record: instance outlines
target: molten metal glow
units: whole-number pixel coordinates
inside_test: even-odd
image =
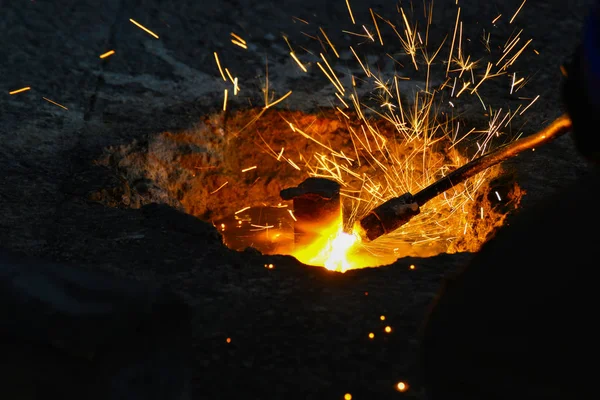
[[[329,270],[341,272],[354,268],[359,260],[353,259],[352,252],[360,241],[359,235],[355,233],[346,233],[343,229],[343,221],[341,215],[334,223],[320,228],[318,237],[309,245],[293,250],[292,255],[302,262],[309,265],[323,266]]]
[[[399,392],[404,392],[408,390],[408,386],[404,381],[403,383],[402,381],[397,383],[396,388]]]

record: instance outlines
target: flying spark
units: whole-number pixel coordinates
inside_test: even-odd
[[[104,59],[115,54],[115,52],[114,50],[110,50],[104,53],[99,56],[100,59]]]
[[[301,62],[298,58],[293,51],[289,53],[291,54],[290,55],[298,65],[301,69],[303,72],[307,72],[307,70],[306,68]]]
[[[214,57],[219,71],[221,75],[223,80],[226,81],[227,81],[227,78],[226,78],[220,63],[218,55],[215,51],[214,53]]]
[[[526,1],[527,0],[523,0],[523,1],[512,17],[509,22],[509,24],[513,24],[512,23],[523,7],[525,5]]]
[[[229,183],[227,180],[226,182],[213,191],[209,193],[211,194],[211,195],[216,193],[223,188]]]
[[[15,90],[9,92],[9,95],[13,95],[27,91],[31,90],[31,87],[25,87]]]
[[[346,3],[347,7],[351,20],[353,24],[356,24],[350,4],[349,0],[346,0]]]
[[[252,207],[249,206],[245,207],[239,210],[234,213],[236,215],[241,213],[251,208]]]
[[[239,36],[232,32],[231,35],[232,37],[231,42],[236,45],[244,49],[247,49],[247,42]]]
[[[64,109],[64,110],[68,110],[68,108],[56,102],[45,97],[42,97],[43,99],[52,104]]]
[[[139,23],[132,19],[129,19],[129,21],[152,36],[157,39],[159,39],[159,36],[152,31],[145,27]]]

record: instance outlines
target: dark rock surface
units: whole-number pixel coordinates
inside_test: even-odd
[[[213,56],[215,50],[236,72],[249,91],[264,73],[264,54],[270,54],[269,80],[281,94],[298,76],[288,74],[291,63],[278,33],[286,32],[301,45],[305,39],[291,15],[322,23],[338,41],[349,16],[344,2],[300,1],[279,2],[211,1],[108,0],[103,2],[67,0],[59,2],[27,1],[1,1],[0,94],[0,243],[3,247],[54,262],[72,264],[83,270],[103,272],[152,284],[165,285],[181,294],[193,308],[192,398],[339,399],[348,391],[354,399],[421,398],[417,381],[407,393],[394,392],[394,384],[401,379],[413,384],[416,331],[442,277],[466,262],[470,254],[443,255],[421,259],[402,259],[388,267],[347,272],[342,275],[304,266],[290,257],[263,256],[253,251],[238,253],[224,248],[214,227],[166,206],[149,205],[140,209],[108,208],[88,201],[88,194],[113,185],[115,178],[94,163],[105,147],[131,143],[158,132],[190,128],[200,116],[221,108],[223,90]],[[588,1],[549,1],[526,5],[519,15],[540,56],[529,58],[530,90],[542,97],[529,112],[525,135],[561,113],[559,63],[573,51]],[[527,192],[524,208],[576,178],[586,168],[576,155],[569,137],[565,137],[505,164],[516,172],[520,184]],[[499,14],[512,15],[522,1],[513,0],[497,3],[465,2],[462,13],[464,21],[491,20]],[[40,362],[35,371],[18,356],[21,351],[45,359],[28,341],[18,347],[7,342],[2,345],[14,352],[6,363],[41,376],[52,368]],[[316,95],[328,83],[318,78],[304,83],[295,107],[307,109],[323,106]],[[59,376],[46,375],[49,381],[68,379],[71,384],[89,388],[75,367]],[[242,33],[255,47],[247,53],[230,45],[229,32]],[[161,38],[157,41],[128,22],[130,17],[157,31]],[[454,25],[454,14],[441,10],[437,15],[440,29]],[[368,12],[369,2],[352,0],[355,13]],[[7,91],[30,85],[31,91],[8,97]],[[499,37],[508,38],[514,26],[499,28]],[[102,61],[97,55],[115,48],[114,56]],[[373,1],[374,10],[388,10],[383,1]],[[68,111],[42,100],[43,96],[66,106]],[[131,343],[133,350],[154,344]],[[389,335],[382,330],[388,323],[393,329]],[[507,96],[504,86],[497,96]]]
[[[0,331],[3,364],[10,373],[2,377],[3,395],[16,399],[35,399],[53,396],[70,399],[84,398],[99,399],[162,399],[166,398],[181,399],[190,398],[190,308],[170,291],[129,279],[75,267],[50,263],[0,251]]]

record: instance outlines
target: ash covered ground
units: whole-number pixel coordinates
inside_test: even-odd
[[[351,392],[354,399],[422,398],[414,368],[417,333],[425,312],[444,275],[465,264],[471,255],[463,253],[418,259],[406,257],[387,267],[337,274],[305,266],[290,257],[264,256],[251,250],[240,254],[224,247],[214,227],[164,204],[133,209],[127,206],[111,207],[90,200],[90,194],[120,185],[119,178],[97,163],[108,146],[130,145],[160,132],[189,130],[201,117],[221,109],[223,91],[212,53],[218,52],[224,65],[234,66],[248,90],[259,92],[268,56],[270,86],[282,93],[300,78],[292,70],[282,31],[299,44],[310,39],[303,36],[292,15],[326,27],[333,40],[343,41],[341,30],[348,26],[348,11],[343,1],[325,2],[311,0],[282,2],[117,0],[100,2],[64,0],[53,4],[41,1],[7,1],[2,3],[0,63],[1,84],[0,167],[0,244],[5,248],[55,261],[142,280],[163,283],[182,293],[194,309],[193,398],[259,398],[338,399]],[[518,16],[539,55],[527,55],[528,90],[542,97],[528,112],[524,134],[531,133],[563,112],[560,100],[560,63],[572,52],[589,2],[537,2],[530,1]],[[522,202],[523,209],[573,180],[585,168],[566,136],[504,164],[527,193]],[[478,21],[512,15],[522,1],[489,2],[463,1],[462,19],[477,30]],[[323,107],[320,95],[330,83],[319,78],[302,83],[296,102],[281,106],[309,112]],[[388,2],[355,0],[350,2],[356,15],[367,16],[369,6],[387,16],[395,10]],[[450,30],[454,23],[454,10],[440,3],[435,29]],[[252,44],[248,52],[232,47],[229,34],[234,30]],[[131,17],[161,34],[157,41],[128,22]],[[509,90],[500,86],[486,94],[501,103]],[[413,385],[407,393],[394,392],[394,384],[401,380]],[[8,91],[31,85],[31,91],[10,97]],[[249,99],[233,99],[229,107],[246,107]],[[514,27],[506,25],[495,33],[508,38]],[[114,48],[116,55],[101,61],[97,55]],[[42,100],[42,96],[61,103],[68,111]],[[391,335],[382,330],[387,324],[393,328]],[[271,262],[276,268],[263,268]]]

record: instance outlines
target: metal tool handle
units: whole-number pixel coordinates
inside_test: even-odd
[[[523,151],[531,149],[549,142],[562,135],[570,131],[572,127],[572,123],[567,114],[563,114],[542,130],[536,133],[509,143],[458,168],[442,178],[413,195],[414,202],[421,206],[430,200],[447,190],[486,169],[518,154]]]

